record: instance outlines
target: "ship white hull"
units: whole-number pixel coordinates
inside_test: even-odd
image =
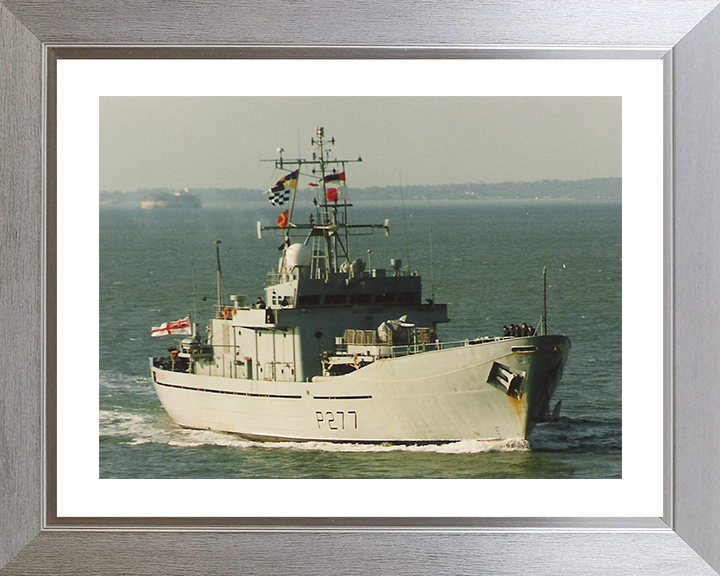
[[[316,378],[308,382],[286,382],[216,377],[169,371],[152,365],[153,383],[163,406],[175,422],[184,427],[237,433],[247,438],[365,443],[437,443],[471,439],[525,439],[537,421],[547,415],[550,399],[561,377],[571,342],[563,336],[536,336],[509,339],[377,361],[356,371],[340,376]],[[521,376],[519,388],[507,390],[494,379],[499,367]]]

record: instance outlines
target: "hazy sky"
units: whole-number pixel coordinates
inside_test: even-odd
[[[311,157],[310,140],[317,126],[324,126],[327,137],[336,137],[335,153],[339,158],[354,159],[360,154],[365,162],[348,167],[348,187],[426,184],[580,179],[621,176],[621,97],[324,97],[102,97],[100,103],[100,190],[131,190],[142,188],[268,188],[277,178],[272,165],[258,160],[275,157],[277,147],[284,147],[286,158],[301,156]]]

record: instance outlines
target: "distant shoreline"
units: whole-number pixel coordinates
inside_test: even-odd
[[[351,200],[370,203],[385,202],[408,202],[447,201],[485,202],[622,202],[622,178],[595,178],[586,180],[570,181],[546,180],[534,182],[509,182],[493,184],[471,183],[422,186],[418,185],[356,188],[348,187],[347,194]],[[197,198],[205,207],[261,204],[267,202],[267,198],[260,189],[236,188],[232,189],[199,188],[186,190],[185,194]],[[102,206],[122,206],[129,207],[159,196],[175,194],[175,189],[142,189],[130,192],[116,191],[111,192],[105,191],[100,192],[100,202]],[[298,191],[298,195],[317,193],[317,189],[305,188]]]
[[[606,205],[622,205],[622,199],[588,199],[554,198],[527,199],[521,198],[490,198],[468,199],[464,198],[450,199],[442,199],[434,198],[430,200],[432,207],[450,204],[455,205],[465,205],[472,206],[506,204],[511,205],[545,205],[554,204],[559,205],[568,204],[585,205],[589,204]],[[157,208],[149,210],[162,211],[197,210],[206,209],[210,210],[223,209],[262,208],[269,205],[265,200],[245,200],[226,203],[208,203],[196,208],[177,207]],[[403,202],[398,198],[380,200],[374,199],[362,203],[363,208],[380,204],[400,206]],[[145,210],[135,203],[100,205],[100,209],[110,210],[117,209]],[[412,199],[403,201],[408,206],[428,206],[428,199]]]

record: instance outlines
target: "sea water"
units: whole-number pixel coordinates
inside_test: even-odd
[[[538,425],[528,441],[466,441],[432,447],[317,443],[261,443],[218,432],[181,429],[166,415],[150,383],[148,357],[165,354],[174,338],[150,338],[151,327],[193,313],[203,327],[211,316],[217,293],[214,239],[219,241],[226,294],[245,294],[252,301],[262,294],[266,273],[276,269],[283,238],[266,231],[262,240],[257,239],[256,221],[273,224],[280,211],[265,202],[219,208],[150,210],[110,208],[100,210],[100,478],[620,478],[622,458],[621,429],[621,205],[617,203],[498,201],[434,201],[384,202],[354,210],[354,223],[392,223],[388,238],[382,230],[351,238],[350,255],[370,261],[373,268],[388,268],[393,257],[423,274],[424,296],[447,304],[451,322],[440,326],[439,336],[446,341],[502,334],[503,325],[526,323],[537,326],[543,309],[543,266],[548,269],[548,317],[551,330],[568,336],[572,342],[568,363],[553,401],[562,400],[561,421]],[[293,220],[303,222],[312,211],[312,204],[298,203]]]

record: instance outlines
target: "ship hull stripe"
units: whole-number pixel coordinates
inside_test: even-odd
[[[254,393],[237,391],[200,388],[184,386],[157,381],[157,385],[171,388],[210,393],[245,396],[252,397],[270,398],[289,399],[300,399],[303,397],[299,395],[282,395],[272,394]]]
[[[353,400],[372,399],[372,395],[360,395],[358,396],[313,396],[313,399],[318,400]]]

